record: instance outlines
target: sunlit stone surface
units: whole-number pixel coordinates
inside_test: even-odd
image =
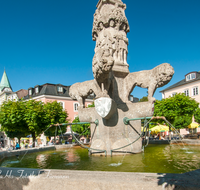
[[[170,81],[174,73],[174,69],[170,64],[166,63],[161,64],[150,70],[129,73],[129,65],[127,62],[128,46],[129,42],[126,34],[129,32],[129,24],[125,14],[126,6],[121,0],[99,0],[94,16],[92,35],[93,40],[96,41],[95,52],[92,63],[92,68],[94,80],[87,81],[73,84],[70,88],[69,93],[72,99],[77,99],[80,105],[78,109],[80,122],[93,122],[98,120],[98,126],[91,124],[91,132],[92,136],[91,149],[90,153],[111,155],[115,154],[138,153],[142,151],[142,142],[140,137],[141,131],[141,120],[131,121],[128,126],[123,123],[123,118],[127,117],[129,119],[145,117],[149,117],[153,115],[152,105],[155,100],[154,95],[156,88],[162,87]],[[128,100],[130,96],[136,86],[148,89],[148,102],[142,102],[134,103]],[[96,94],[95,108],[85,108],[85,99],[92,93]]]
[[[106,97],[102,97],[98,99],[97,99],[94,101],[95,105],[95,109],[98,114],[103,118],[107,118],[105,117],[108,116],[109,112],[110,113],[112,105],[112,99]]]

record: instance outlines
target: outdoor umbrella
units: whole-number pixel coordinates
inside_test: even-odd
[[[58,135],[61,136],[68,136],[72,135],[71,132],[66,132],[62,135]],[[78,133],[74,132],[72,133],[76,136],[80,135]]]
[[[162,132],[169,131],[169,127],[164,125],[158,125],[154,127],[149,130],[153,133],[157,133]]]
[[[144,127],[141,127],[141,131],[143,131]],[[146,126],[145,129],[144,131],[146,131]]]
[[[199,124],[198,123],[194,123],[192,122],[189,126],[188,124],[188,128],[193,128],[191,129],[195,128],[198,128],[199,126]]]

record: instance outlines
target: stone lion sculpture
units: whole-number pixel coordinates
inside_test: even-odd
[[[106,80],[107,78],[108,80],[109,73],[111,70],[113,66],[114,62],[114,60],[110,53],[110,50],[108,49],[101,49],[96,53],[95,54],[93,60],[93,73],[94,77],[98,83],[99,84],[100,84]]]
[[[96,82],[95,80],[89,80],[91,81],[87,81],[80,83],[76,83],[71,86],[69,90],[69,94],[70,96],[73,100],[77,100],[79,102],[80,106],[80,107],[84,108],[85,106],[85,100],[90,94],[95,93],[97,98],[97,96],[99,96],[103,95],[102,94],[101,88],[99,86]]]
[[[174,70],[172,66],[168,63],[164,63],[157,66],[151,70],[147,70],[131,73],[126,76],[124,83],[124,101],[127,102],[130,94],[136,86],[149,89],[148,90],[148,102],[155,101],[155,98],[152,97],[154,94],[156,89],[165,85],[170,81],[174,73]]]

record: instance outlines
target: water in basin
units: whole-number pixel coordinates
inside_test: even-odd
[[[135,154],[110,157],[98,156],[89,156],[87,150],[79,147],[72,148],[63,150],[51,151],[47,151],[35,153],[27,154],[19,163],[16,159],[16,157],[11,157],[3,160],[0,164],[1,167],[33,168],[50,169],[78,170],[103,171],[133,172],[142,172],[165,173],[182,173],[198,169],[200,168],[200,146],[187,146],[187,150],[183,149],[184,147],[173,145],[149,145],[144,151],[144,153],[139,154]]]

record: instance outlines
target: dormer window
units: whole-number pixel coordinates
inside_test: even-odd
[[[196,78],[196,73],[191,73],[187,75],[186,76],[186,81],[192,80]]]
[[[36,86],[35,91],[36,94],[39,93],[39,87],[37,87]]]
[[[33,95],[32,94],[32,89],[28,89],[30,90],[27,92],[29,92],[29,96]]]
[[[58,92],[63,92],[63,87],[59,86],[57,88]]]

